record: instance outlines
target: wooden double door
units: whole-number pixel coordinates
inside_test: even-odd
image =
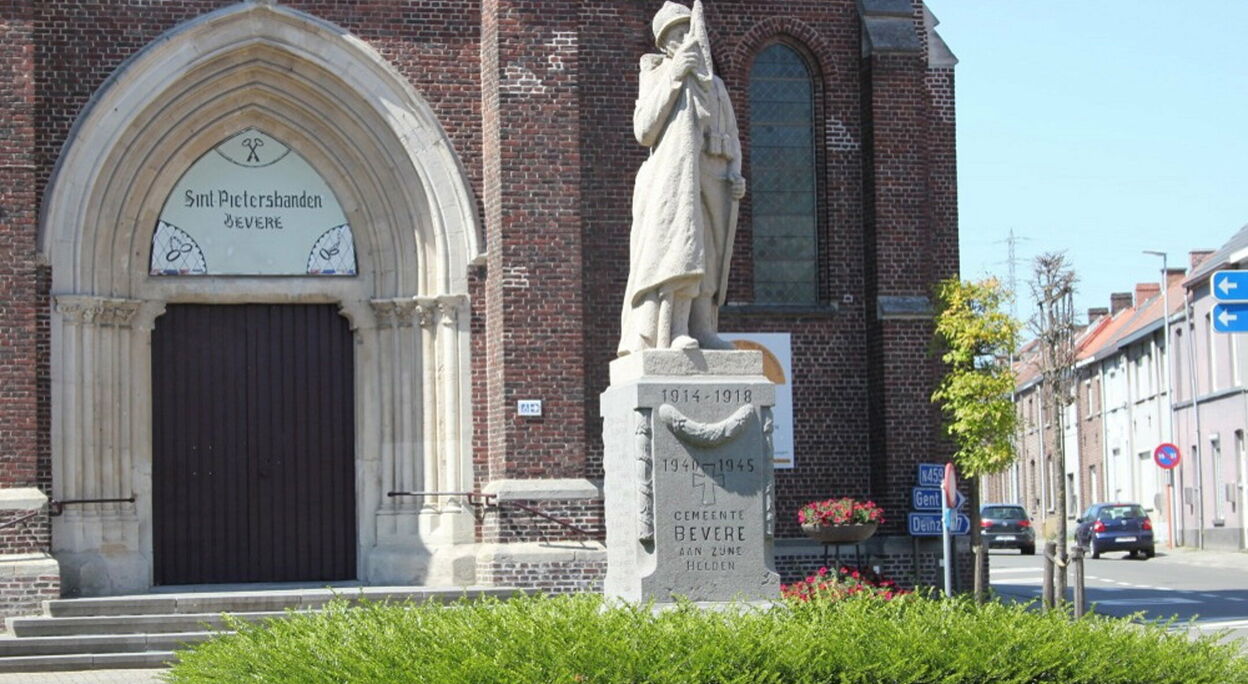
[[[353,335],[334,305],[177,305],[170,305],[157,321],[152,337],[153,460],[152,481],[154,572],[156,585],[344,580],[356,577],[356,528]]]

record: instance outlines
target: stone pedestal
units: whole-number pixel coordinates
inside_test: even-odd
[[[638,352],[611,362],[611,385],[601,398],[605,452],[605,506],[608,568],[604,589],[607,596],[632,601],[670,601],[680,595],[696,601],[764,600],[779,597],[779,579],[773,564],[774,498],[771,438],[774,385],[763,376],[761,353],[754,351],[654,351]]]

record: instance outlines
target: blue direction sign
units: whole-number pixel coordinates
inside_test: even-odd
[[[931,464],[923,463],[918,465],[918,485],[921,487],[940,487],[944,476],[945,464]]]
[[[1238,302],[1234,303],[1218,303],[1213,307],[1212,316],[1215,331],[1226,333],[1248,332],[1248,302]]]
[[[1215,272],[1211,280],[1211,286],[1215,299],[1221,301],[1239,301],[1248,300],[1248,270],[1228,270]]]
[[[940,487],[913,487],[912,492],[912,508],[918,511],[939,511],[942,507],[943,492]],[[958,491],[956,508],[960,508],[966,503],[967,498],[962,492]]]
[[[942,517],[941,512],[910,512],[908,516],[908,531],[911,536],[941,536],[943,532]],[[958,535],[967,535],[970,530],[970,519],[967,515],[959,513],[955,517],[955,524],[951,534]]]

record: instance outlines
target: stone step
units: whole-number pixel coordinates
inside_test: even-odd
[[[221,613],[186,613],[182,614],[121,615],[111,616],[7,618],[9,633],[18,640],[30,637],[95,635],[127,635],[221,630],[225,628],[225,621]],[[257,622],[272,618],[282,618],[288,614],[284,611],[265,611],[231,613],[232,617],[250,622]]]
[[[378,587],[300,588],[272,590],[214,591],[200,591],[105,597],[49,600],[45,602],[44,613],[51,617],[73,617],[231,612],[256,612],[319,609],[336,597],[353,601],[429,601],[450,602],[466,596],[472,598],[491,596],[506,598],[517,591],[509,587],[465,587]]]
[[[518,592],[514,587],[338,587],[334,588],[282,587],[245,585],[240,587],[211,587],[206,590],[156,593],[144,595],[54,600],[44,602],[44,616],[6,618],[9,636],[0,636],[0,673],[166,667],[178,648],[204,641],[226,628],[223,612],[249,622],[285,617],[289,611],[316,611],[337,597],[356,603],[363,601],[453,602],[462,598],[509,597]]]
[[[187,645],[202,643],[216,633],[207,631],[165,633],[86,635],[36,637],[0,637],[0,664],[11,658],[31,656],[120,653],[152,651],[171,651]]]
[[[175,658],[173,651],[144,651],[140,652],[68,654],[52,655],[36,655],[0,658],[0,673],[18,673],[29,672],[156,668],[167,667]]]

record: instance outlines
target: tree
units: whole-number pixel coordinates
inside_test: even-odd
[[[1064,600],[1066,585],[1065,560],[1067,556],[1067,495],[1065,477],[1065,408],[1073,402],[1074,369],[1077,351],[1075,338],[1078,331],[1073,302],[1073,296],[1077,280],[1073,270],[1063,253],[1044,253],[1035,258],[1031,285],[1037,308],[1032,324],[1040,352],[1043,398],[1052,408],[1052,424],[1054,428],[1054,458],[1048,475],[1056,500],[1058,557],[1061,561],[1054,572],[1054,598],[1059,603]]]
[[[1016,379],[1009,360],[1018,342],[1019,324],[1004,308],[1010,297],[997,280],[967,281],[952,278],[940,282],[937,292],[938,310],[935,321],[936,340],[947,371],[931,398],[939,403],[946,417],[945,430],[957,446],[953,458],[960,472],[970,480],[971,531],[975,578],[974,591],[977,601],[984,598],[984,552],[980,530],[978,478],[982,475],[996,473],[1008,468],[1015,458],[1014,437],[1017,419],[1012,395]]]

